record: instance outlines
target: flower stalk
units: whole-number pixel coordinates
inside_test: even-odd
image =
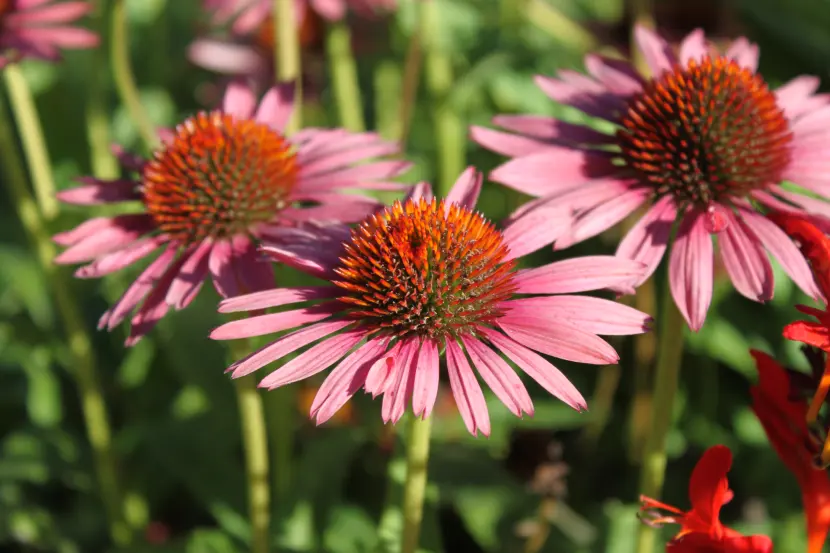
[[[107,110],[107,82],[103,77],[106,73],[107,65],[106,52],[105,48],[96,48],[90,55],[92,59],[87,77],[87,87],[85,116],[90,153],[90,161],[93,175],[100,179],[115,179],[119,173],[119,169],[116,159],[111,153],[110,148],[111,143]],[[106,3],[102,0],[94,3],[94,9],[91,15],[91,26],[101,34],[103,40],[106,24]]]
[[[432,417],[420,418],[414,415],[410,420],[406,457],[407,465],[406,478],[404,483],[402,545],[401,553],[415,553],[417,549],[423,517],[424,504],[427,481],[427,473]]]
[[[356,62],[352,49],[351,33],[345,19],[328,24],[326,42],[329,66],[337,109],[342,127],[354,132],[364,132],[366,127],[363,114],[363,107]]]
[[[299,31],[296,19],[295,6],[295,0],[273,0],[272,16],[277,39],[274,43],[274,49],[275,73],[280,81],[289,82],[294,81],[295,85],[294,112],[285,130],[289,136],[301,128],[302,124],[302,108],[303,102],[301,76],[301,64]]]

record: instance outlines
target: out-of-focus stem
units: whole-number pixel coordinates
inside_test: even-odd
[[[341,126],[355,132],[362,132],[366,129],[363,114],[363,107],[356,63],[352,49],[350,28],[344,19],[329,24],[326,37],[329,67],[336,104],[338,109]]]
[[[11,63],[2,70],[13,114],[21,140],[37,203],[43,216],[47,221],[51,221],[57,216],[59,208],[55,193],[55,186],[51,162],[45,141],[42,127],[31,91],[19,65]]]
[[[128,25],[126,14],[125,0],[112,0],[111,9],[111,28],[110,39],[112,72],[118,93],[147,149],[151,151],[157,147],[159,140],[154,126],[142,104],[134,76],[130,59]]]
[[[94,455],[96,476],[109,522],[111,538],[117,546],[124,547],[132,542],[132,531],[125,520],[123,496],[117,475],[115,455],[112,442],[111,427],[105,404],[103,391],[97,374],[96,361],[89,336],[66,274],[53,263],[55,250],[44,220],[28,189],[25,174],[18,157],[16,144],[4,109],[0,105],[0,158],[14,206],[30,241],[55,300],[57,309],[63,324],[74,370],[73,374],[78,388],[87,433]]]
[[[418,22],[410,38],[404,63],[401,99],[399,107],[399,128],[398,140],[401,150],[405,151],[417,98],[418,89],[423,61],[423,52],[421,35],[423,26]],[[423,17],[423,8],[418,16]]]
[[[301,63],[299,33],[299,26],[296,19],[295,8],[295,0],[273,0],[273,24],[276,31],[276,39],[274,46],[275,73],[280,81],[295,82],[295,94],[293,115],[286,128],[286,134],[291,135],[302,127],[302,108],[303,102],[301,80]]]
[[[407,471],[404,486],[403,509],[402,553],[415,553],[417,549],[423,517],[424,504],[427,481],[427,466],[428,462],[431,428],[431,417],[422,420],[414,415],[411,419],[407,444]]]
[[[93,174],[97,179],[113,179],[117,177],[119,172],[118,164],[110,149],[110,136],[107,109],[107,82],[104,77],[107,73],[106,47],[101,47],[93,50],[90,54],[92,61],[87,76],[86,101],[86,119],[87,133],[90,149],[90,160]],[[106,13],[106,1],[99,0],[94,3],[95,8],[91,15],[91,27],[100,33],[101,39],[105,41]]]
[[[440,27],[437,22],[439,16],[437,3],[432,0],[423,0],[420,4],[420,31],[425,57],[425,75],[432,105],[438,168],[438,176],[436,180],[438,196],[443,198],[447,194],[458,176],[464,169],[466,153],[466,129],[460,116],[453,108],[450,101],[454,78],[452,64],[449,54],[442,48],[438,41],[440,37],[437,32]]]

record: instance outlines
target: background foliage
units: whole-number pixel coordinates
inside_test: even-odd
[[[494,399],[491,406],[493,429],[491,439],[469,437],[444,390],[439,398],[430,470],[429,505],[422,543],[425,550],[463,553],[529,551],[528,536],[550,534],[541,551],[626,553],[633,548],[637,489],[636,446],[638,433],[648,422],[633,400],[649,364],[636,362],[631,341],[620,341],[620,367],[562,366],[588,399],[591,411],[579,416],[529,382],[536,409],[535,418],[516,419]],[[116,433],[115,442],[128,492],[128,519],[142,533],[135,551],[228,553],[244,550],[248,529],[238,417],[222,346],[205,338],[221,320],[214,310],[218,299],[207,286],[192,307],[167,317],[150,336],[132,349],[123,349],[124,329],[94,333],[94,347]],[[0,550],[90,552],[106,550],[107,532],[64,340],[49,290],[11,204],[4,198],[0,208]],[[760,348],[795,366],[804,366],[796,345],[780,339],[781,326],[795,318],[794,303],[804,300],[782,272],[777,271],[775,299],[766,307],[742,299],[721,278],[704,330],[689,337],[671,442],[665,501],[686,507],[686,478],[703,449],[718,442],[730,446],[737,457],[730,478],[736,497],[725,509],[724,520],[742,531],[769,533],[779,551],[804,551],[803,519],[796,484],[775,456],[748,407],[748,383],[755,376],[748,348]],[[630,22],[622,0],[435,0],[441,13],[438,46],[452,58],[456,78],[448,101],[465,123],[486,125],[496,113],[544,113],[578,121],[583,115],[551,103],[533,84],[532,75],[581,66],[582,54],[594,48],[627,50]],[[353,553],[383,550],[384,537],[374,531],[387,497],[394,497],[403,472],[395,435],[379,426],[379,406],[360,396],[340,419],[316,429],[306,419],[311,382],[301,393],[295,419],[277,422],[297,425],[297,456],[288,493],[275,508],[279,541],[284,551]],[[676,39],[701,24],[716,39],[745,33],[761,45],[761,72],[774,86],[803,72],[830,79],[830,0],[657,1],[655,12],[660,29]],[[216,77],[189,64],[184,50],[205,22],[197,0],[128,0],[132,55],[143,102],[156,125],[171,126],[216,98]],[[86,110],[89,102],[104,102],[113,140],[140,151],[138,134],[115,96],[101,51],[68,52],[64,64],[23,63],[24,72],[35,93],[60,189],[91,170],[86,131]],[[394,135],[402,65],[415,22],[412,1],[402,0],[399,12],[381,21],[359,24],[359,64],[364,106],[370,126],[389,136]],[[406,177],[412,181],[434,178],[436,151],[433,115],[422,85],[405,154],[417,164]],[[103,281],[71,281],[71,293],[81,303],[88,328],[138,273],[133,268]],[[307,124],[338,125],[322,63],[314,80],[319,84],[307,109]],[[521,200],[493,184],[486,186],[480,209],[498,221]],[[487,172],[502,160],[468,142],[467,161]],[[613,253],[613,240],[598,238],[572,248],[565,254]],[[89,209],[65,208],[51,230],[65,229],[89,216]],[[93,77],[109,84],[104,98],[90,97],[89,84]],[[554,255],[545,249],[532,262],[552,261]]]

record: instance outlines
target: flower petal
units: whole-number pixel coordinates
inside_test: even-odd
[[[614,256],[603,256],[599,255],[572,258],[529,269],[519,270],[514,277],[514,283],[517,287],[517,294],[561,294],[626,287],[641,280],[645,267],[641,262]]]
[[[682,221],[670,255],[669,274],[671,293],[679,310],[693,331],[698,331],[703,325],[712,298],[713,280],[713,247],[711,238],[705,227],[705,217],[699,212],[694,210],[687,213]]]
[[[634,282],[633,286],[638,286],[650,277],[656,269],[666,250],[674,221],[677,215],[672,197],[664,196],[653,205],[628,232],[620,243],[616,252],[617,256],[638,261],[644,264],[645,268],[639,280]]]
[[[532,416],[534,410],[532,401],[519,377],[508,364],[489,347],[472,336],[461,336],[461,340],[470,356],[472,363],[487,384],[495,394],[514,415],[521,417],[524,412]]]
[[[472,369],[461,347],[453,340],[447,340],[446,345],[446,353],[447,367],[452,393],[461,416],[468,431],[474,436],[480,431],[485,436],[489,436],[491,429],[487,405],[480,386]]]
[[[437,345],[431,339],[427,339],[422,342],[419,350],[415,368],[412,402],[413,411],[415,415],[424,419],[431,415],[436,399],[439,383],[439,355]]]
[[[749,299],[762,302],[768,301],[773,295],[773,277],[772,268],[759,240],[743,221],[728,210],[724,210],[723,215],[728,219],[728,225],[719,235],[718,241],[724,265],[737,291]]]
[[[458,178],[446,197],[445,202],[448,207],[450,203],[454,203],[471,210],[474,210],[481,190],[482,182],[482,174],[473,167],[468,167]]]

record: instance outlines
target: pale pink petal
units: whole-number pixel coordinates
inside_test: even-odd
[[[419,344],[418,339],[406,339],[402,345],[400,356],[396,359],[384,393],[381,409],[382,420],[386,423],[395,423],[402,417],[405,410],[407,401],[411,396],[416,368],[415,366]]]
[[[337,320],[315,324],[301,329],[285,336],[252,353],[244,358],[233,363],[225,372],[232,372],[232,378],[243,377],[274,361],[278,360],[304,346],[344,328],[350,325],[352,321]]]
[[[789,81],[774,91],[777,103],[784,111],[788,118],[793,118],[803,113],[802,105],[818,88],[820,84],[820,78],[813,76],[799,76]]]
[[[679,57],[678,61],[681,66],[687,66],[689,61],[693,60],[699,63],[702,59],[710,54],[704,31],[699,28],[694,30],[685,37],[680,46],[679,53]]]
[[[645,269],[644,265],[640,262],[613,256],[583,256],[556,262],[530,269],[519,270],[514,277],[514,283],[517,287],[517,294],[561,294],[624,287],[640,280]]]
[[[480,429],[484,436],[489,436],[491,431],[488,410],[481,388],[471,367],[462,349],[451,339],[446,342],[446,357],[448,374],[453,395],[463,421],[468,431],[475,436]]]
[[[168,237],[165,234],[152,237],[136,241],[122,249],[98,258],[89,264],[78,268],[74,274],[77,278],[99,278],[105,275],[118,271],[140,260],[149,255],[160,246],[168,241]]]
[[[56,234],[51,238],[55,243],[62,246],[67,246],[75,244],[104,230],[117,225],[117,222],[111,217],[96,217],[85,221],[73,229]]]
[[[641,278],[633,284],[637,287],[650,277],[656,269],[666,250],[674,221],[675,221],[677,214],[673,199],[669,196],[665,196],[657,201],[648,211],[628,232],[620,243],[616,252],[617,256],[638,261],[646,266]]]
[[[724,265],[736,290],[749,299],[762,302],[768,301],[773,295],[773,277],[772,268],[759,240],[752,231],[745,225],[741,219],[734,216],[731,211],[726,210],[724,214],[729,221],[725,230],[718,235],[718,243]]]
[[[558,147],[551,147],[542,152],[516,158],[507,162],[490,172],[490,180],[503,184],[531,196],[543,196],[571,189],[592,180],[612,176],[620,170],[612,165],[608,155]]]
[[[592,364],[613,364],[618,362],[619,357],[613,347],[598,336],[569,325],[564,326],[550,325],[548,321],[540,318],[525,318],[521,321],[515,320],[509,322],[497,321],[498,326],[510,337],[525,346],[547,355],[570,361]]]
[[[220,73],[234,75],[248,75],[260,73],[267,67],[267,60],[255,49],[249,46],[233,44],[217,40],[207,39],[198,39],[188,47],[187,56],[191,62],[206,69]]]
[[[367,341],[354,352],[345,358],[332,370],[318,390],[316,394],[310,409],[310,417],[314,418],[317,425],[323,424],[333,416],[364,384],[370,368],[377,358],[385,351],[387,342],[384,338]]]
[[[366,188],[364,181],[392,178],[410,167],[411,163],[407,161],[395,160],[382,160],[341,169],[336,172],[307,177],[301,174],[296,186],[298,191],[306,192],[310,191],[331,190],[337,188],[360,187]]]
[[[607,88],[617,94],[624,96],[629,96],[637,93],[641,91],[643,82],[641,78],[628,62],[607,58],[593,54],[588,54],[585,59],[585,66],[589,73],[593,76]]]
[[[448,205],[454,203],[472,210],[475,208],[482,186],[482,174],[473,167],[468,167],[458,178],[445,199],[445,204]]]
[[[324,370],[339,360],[365,337],[365,331],[361,329],[356,329],[326,339],[305,351],[266,377],[259,383],[259,387],[272,389],[307,378]]]
[[[234,79],[228,86],[225,92],[222,110],[226,113],[230,114],[241,119],[250,119],[254,112],[256,105],[256,98],[251,88],[242,79]]]
[[[408,201],[418,202],[422,199],[427,202],[431,201],[433,197],[433,192],[431,186],[428,182],[420,182],[413,186],[404,199],[405,202]]]
[[[53,262],[60,264],[68,264],[89,261],[99,256],[110,253],[130,244],[143,235],[153,230],[153,222],[149,215],[143,214],[130,214],[128,215],[120,215],[110,219],[109,224],[98,229],[94,234],[88,235],[72,245],[57,256]]]
[[[205,239],[197,247],[193,248],[180,268],[170,286],[165,299],[166,303],[178,309],[183,309],[194,299],[203,284],[208,272],[208,259],[212,245],[211,240]]]
[[[436,400],[439,382],[439,354],[437,345],[431,339],[426,339],[420,346],[416,363],[414,368],[415,372],[412,399],[412,407],[415,415],[424,419],[430,416]]]
[[[591,208],[584,212],[579,214],[569,227],[568,232],[562,234],[554,244],[554,250],[561,250],[593,237],[610,228],[624,219],[645,203],[651,193],[647,188],[638,189],[634,188],[621,193],[617,197],[608,199],[602,203]]]
[[[554,202],[550,202],[539,206],[514,219],[506,225],[502,233],[504,243],[509,249],[504,261],[520,258],[554,242],[561,235],[567,231],[571,220],[567,211]]]
[[[319,299],[328,299],[342,294],[343,290],[335,286],[320,287],[277,288],[272,290],[265,290],[222,300],[219,305],[218,312],[223,313],[230,313],[244,311],[251,311],[264,309]]]
[[[712,298],[713,282],[713,249],[712,240],[705,227],[705,218],[699,211],[691,210],[684,216],[670,254],[669,267],[669,278],[671,293],[679,310],[693,331],[699,331],[703,324]]]
[[[481,331],[496,347],[547,391],[564,402],[571,407],[579,411],[587,410],[587,403],[578,390],[559,369],[537,354],[499,332],[482,327]]]
[[[18,4],[17,9],[20,11],[12,11],[5,15],[4,24],[9,26],[39,24],[46,23],[68,23],[78,19],[90,12],[93,8],[92,4],[87,1],[72,1],[42,7],[31,11]]]
[[[223,340],[245,338],[264,335],[283,331],[323,320],[343,309],[340,305],[332,302],[328,302],[308,307],[283,312],[252,316],[226,323],[213,330],[210,335],[210,339]]]
[[[508,409],[517,416],[521,417],[524,412],[532,416],[534,411],[532,401],[519,377],[514,371],[502,358],[486,345],[471,336],[462,336],[461,339],[469,355],[472,362],[485,382]]]
[[[321,155],[301,165],[300,170],[303,178],[321,175],[342,169],[360,161],[399,153],[399,146],[395,143],[383,141],[375,133],[365,133],[372,139],[364,145],[344,149],[332,152],[326,155]]]
[[[321,15],[325,19],[329,21],[337,21],[343,19],[346,13],[346,2],[343,0],[310,0],[311,4],[315,11]]]
[[[592,334],[611,335],[627,335],[640,334],[649,330],[649,324],[653,321],[652,317],[629,306],[606,299],[586,296],[563,295],[513,299],[499,304],[508,311],[499,319],[506,323],[521,326],[523,320],[533,319],[545,321],[550,325],[569,324]]]
[[[651,72],[651,78],[658,78],[665,72],[670,71],[675,60],[674,55],[668,43],[653,31],[639,24],[635,26],[634,37],[638,47],[642,54]]]
[[[78,181],[86,183],[85,185],[59,191],[55,196],[62,202],[78,205],[92,205],[136,200],[141,198],[141,194],[138,189],[138,183],[129,179],[120,179],[109,181],[101,181],[90,178],[82,178]]]
[[[98,35],[85,29],[74,27],[25,27],[16,29],[14,32],[17,39],[24,40],[33,43],[43,43],[64,48],[89,48],[97,46],[99,42]]]
[[[740,37],[732,42],[725,55],[734,60],[741,66],[746,68],[753,72],[757,71],[759,56],[759,50],[758,45],[750,42],[744,37]]]
[[[385,353],[379,356],[377,360],[371,365],[367,374],[364,385],[364,390],[375,398],[386,390],[390,382],[390,378],[396,365],[399,361],[401,347],[404,342],[398,341]]]
[[[329,222],[352,223],[360,222],[384,207],[376,201],[366,201],[361,199],[357,201],[350,201],[346,200],[338,203],[331,203],[306,207],[286,208],[279,212],[280,219],[302,222]]]
[[[469,129],[469,138],[481,146],[499,154],[510,157],[521,157],[544,152],[550,149],[554,145],[550,142],[543,141],[537,138],[508,133],[493,129],[477,126],[471,126]]]
[[[280,83],[269,89],[262,99],[256,112],[255,119],[257,121],[266,124],[278,132],[282,132],[291,116],[294,108],[294,100],[295,88],[294,83]]]

